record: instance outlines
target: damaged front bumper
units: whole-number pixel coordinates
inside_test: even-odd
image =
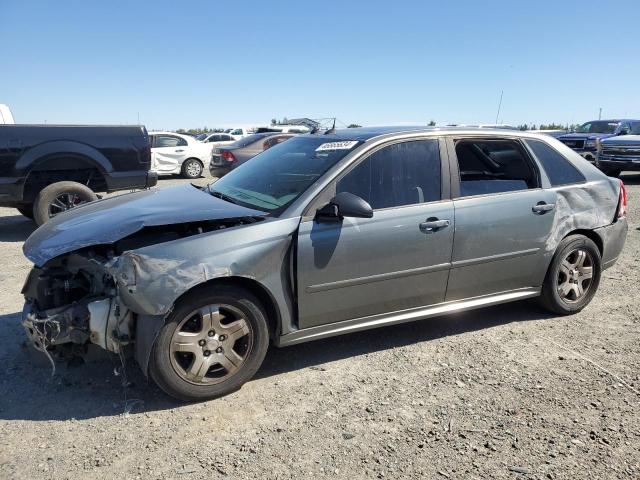
[[[90,342],[110,352],[119,353],[131,340],[132,313],[120,305],[116,298],[103,298],[77,302],[61,307],[44,310],[39,309],[33,300],[29,300],[25,303],[22,314],[22,324],[30,341],[37,350],[43,351],[51,347],[67,344],[83,345]]]

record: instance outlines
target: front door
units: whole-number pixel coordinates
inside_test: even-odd
[[[448,174],[443,176],[439,142],[436,138],[400,142],[385,146],[368,156],[330,185],[330,195],[346,191],[357,195],[369,202],[374,211],[372,219],[346,218],[341,222],[302,221],[299,229],[297,254],[299,327],[303,328],[430,305],[444,301],[451,256],[454,227],[454,214],[452,201],[448,199]]]
[[[447,302],[523,288],[539,286],[540,273],[546,264],[544,258],[547,253],[545,247],[554,223],[556,196],[555,192],[541,188],[538,167],[517,139],[468,139],[458,139],[448,150],[455,153],[452,163],[459,171],[453,182],[456,227],[451,270],[447,293]]]

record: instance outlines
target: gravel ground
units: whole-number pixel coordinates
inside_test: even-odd
[[[569,317],[553,317],[527,301],[270,351],[257,377],[237,392],[222,399],[188,406],[171,401],[141,375],[132,361],[126,370],[133,385],[125,391],[114,371],[119,361],[100,359],[79,366],[60,366],[54,378],[43,359],[28,352],[19,322],[22,299],[19,292],[30,266],[21,253],[22,242],[35,227],[14,210],[0,208],[0,240],[3,268],[0,277],[0,478],[112,479],[297,478],[356,478],[513,479],[640,478],[640,368],[640,296],[637,288],[640,278],[640,175],[627,175],[630,229],[625,249],[617,265],[604,273],[598,296],[582,313]],[[161,180],[162,187],[181,180]]]

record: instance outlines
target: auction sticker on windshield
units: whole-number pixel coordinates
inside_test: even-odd
[[[316,148],[316,152],[320,151],[335,150],[347,150],[353,148],[359,141],[340,141],[338,142],[330,142],[321,144],[320,146]]]

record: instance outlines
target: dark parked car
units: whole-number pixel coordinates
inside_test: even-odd
[[[207,399],[231,392],[250,379],[260,367],[270,342],[282,346],[537,296],[548,310],[563,315],[581,311],[596,295],[602,270],[616,263],[627,234],[625,190],[621,180],[610,178],[552,137],[521,132],[473,129],[432,129],[400,127],[340,130],[328,135],[302,135],[273,147],[205,188],[187,185],[123,195],[90,204],[53,220],[36,231],[24,244],[24,253],[35,264],[24,287],[23,325],[36,348],[80,352],[91,342],[115,353],[132,346],[141,369],[169,394],[185,400]]]
[[[264,132],[250,135],[239,140],[234,143],[227,146],[212,149],[211,161],[209,166],[210,174],[214,177],[221,177],[233,169],[237,167],[258,154],[271,147],[287,140],[294,136],[294,134],[271,132]]]
[[[103,192],[150,187],[157,183],[157,175],[149,171],[151,164],[149,137],[144,126],[115,126],[17,125],[0,125],[0,206],[17,208],[22,214],[41,224],[61,212],[98,198],[95,192]]]
[[[615,136],[628,134],[631,129],[631,124],[640,120],[617,119],[615,120],[596,120],[588,122],[582,125],[574,132],[558,136],[556,138],[591,162],[595,162],[597,151],[597,141],[603,139]]]
[[[621,136],[605,139],[599,142],[598,154],[596,163],[599,168],[608,175],[616,177],[623,171],[640,171],[640,121],[631,123],[631,129],[628,135]]]

